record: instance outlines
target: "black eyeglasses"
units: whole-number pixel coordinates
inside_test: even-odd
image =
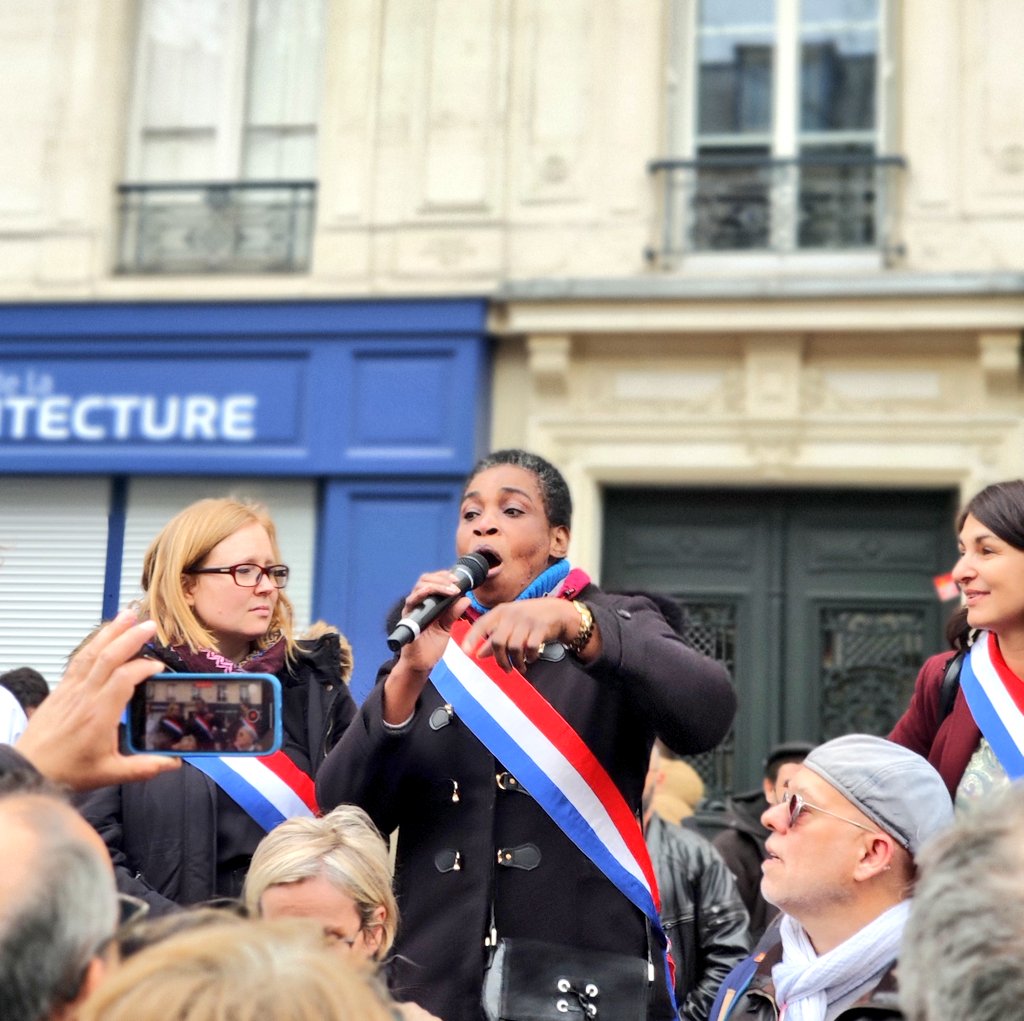
[[[782,799],[782,803],[786,805],[788,816],[788,827],[794,826],[801,813],[807,809],[824,814],[848,823],[869,832],[878,832],[876,828],[871,827],[808,802],[800,795],[796,793],[786,793]]]
[[[194,575],[199,574],[230,574],[237,586],[252,588],[258,586],[265,575],[269,577],[274,586],[279,589],[283,589],[286,585],[290,574],[290,568],[284,565],[275,565],[264,567],[251,563],[244,563],[228,566],[220,567],[190,568],[183,573]]]

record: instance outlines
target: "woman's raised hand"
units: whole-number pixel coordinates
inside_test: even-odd
[[[505,603],[495,607],[475,622],[462,643],[463,652],[480,657],[493,656],[500,667],[505,670],[515,668],[522,671],[539,658],[544,645],[550,642],[570,643],[578,634],[580,617],[572,602],[557,597],[542,597]]]
[[[457,600],[415,639],[403,647],[398,661],[385,682],[384,693],[384,718],[387,723],[395,725],[405,722],[413,713],[418,699],[429,678],[430,672],[443,655],[452,623],[462,615],[469,603],[468,596]],[[406,599],[402,614],[406,614],[429,596],[436,595],[443,597],[459,594],[460,590],[451,571],[441,570],[421,575]]]

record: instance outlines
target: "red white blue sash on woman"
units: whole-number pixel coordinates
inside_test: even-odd
[[[432,683],[479,740],[521,784],[571,840],[648,919],[663,952],[668,945],[659,920],[660,903],[654,871],[639,823],[610,776],[575,730],[522,674],[513,669],[505,673],[491,656],[480,660],[463,652],[460,646],[470,626],[465,620],[455,622],[444,655],[431,673]],[[674,1000],[670,967],[666,966],[670,997]]]
[[[961,668],[960,683],[975,721],[1011,780],[1024,776],[1024,683],[1007,667],[992,633],[983,630],[976,639]]]
[[[268,832],[287,819],[297,817],[314,817],[318,811],[314,781],[293,763],[282,750],[267,756],[184,756],[185,760],[209,777],[261,827]]]

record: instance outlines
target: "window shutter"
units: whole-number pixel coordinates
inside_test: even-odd
[[[108,478],[37,478],[13,476],[0,481],[0,672],[22,666],[33,666],[53,685],[62,677],[68,655],[101,620],[110,486]]]

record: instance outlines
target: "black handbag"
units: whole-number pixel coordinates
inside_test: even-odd
[[[570,947],[527,938],[503,938],[498,941],[485,975],[482,1002],[486,1021],[591,1021],[646,1021],[649,989],[648,963],[645,959],[621,954]]]

